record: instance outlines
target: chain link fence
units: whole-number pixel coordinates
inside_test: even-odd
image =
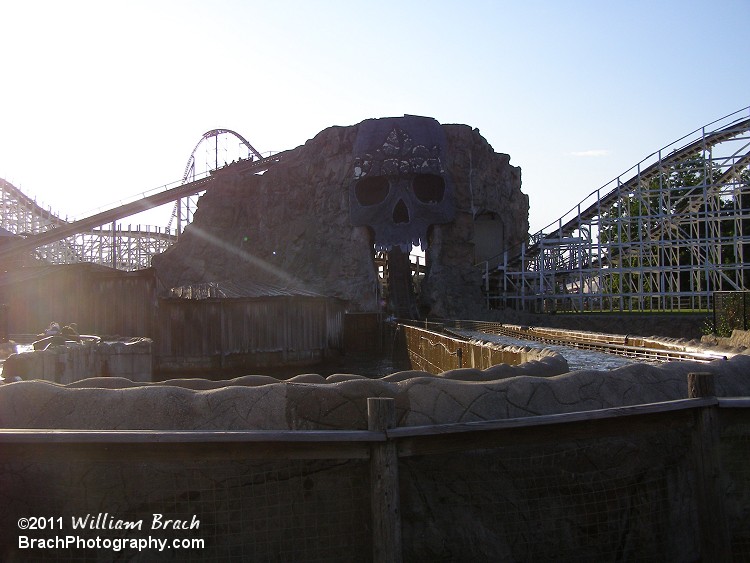
[[[750,325],[750,292],[746,291],[722,291],[714,293],[713,298],[714,303],[713,322],[713,328],[712,332],[718,336],[725,337],[729,337],[734,329],[747,330]]]

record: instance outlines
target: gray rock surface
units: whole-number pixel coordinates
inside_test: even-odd
[[[396,399],[398,424],[404,426],[488,420],[591,410],[687,398],[687,374],[696,371],[708,371],[716,374],[717,395],[722,396],[750,396],[750,356],[739,355],[727,360],[718,360],[708,364],[673,362],[658,366],[635,364],[609,371],[579,371],[551,377],[524,375],[511,377],[499,366],[483,370],[453,370],[437,376],[417,371],[398,373],[375,380],[351,374],[336,374],[324,380],[315,374],[307,374],[286,382],[265,376],[248,376],[225,382],[211,382],[204,380],[177,380],[151,384],[139,384],[120,378],[95,378],[78,382],[68,386],[39,381],[23,381],[0,386],[0,428],[197,430],[288,429],[367,429],[367,397],[391,397]],[[537,362],[537,373],[544,371],[544,363]]]
[[[284,154],[282,161],[261,175],[234,173],[231,166],[216,173],[218,184],[201,197],[193,221],[175,246],[152,260],[160,281],[168,288],[190,284],[218,281],[255,281],[308,290],[347,301],[352,311],[378,311],[372,237],[367,227],[351,225],[349,190],[353,164],[353,145],[360,125],[327,128],[303,145]],[[504,241],[511,244],[524,241],[528,230],[528,197],[521,192],[520,168],[509,165],[510,156],[495,152],[477,130],[464,125],[442,125],[448,144],[445,167],[455,186],[455,221],[433,227],[428,254],[430,266],[422,290],[422,308],[434,316],[455,316],[482,304],[481,271],[474,266],[474,219],[482,214],[500,218]]]
[[[657,417],[633,429],[626,418],[615,434],[569,435],[565,425],[533,428],[538,442],[519,441],[495,446],[455,443],[456,451],[401,457],[398,464],[404,560],[581,561],[659,560],[692,561],[700,559],[695,474],[689,426]],[[611,371],[578,371],[551,377],[524,375],[508,378],[498,366],[484,370],[458,369],[435,376],[413,370],[373,380],[353,374],[302,374],[286,382],[255,374],[222,383],[193,379],[140,384],[123,378],[94,378],[65,385],[41,381],[18,382],[0,386],[0,426],[7,428],[196,430],[289,429],[366,429],[368,397],[395,397],[399,426],[477,421],[579,411],[686,398],[688,372],[714,372],[718,396],[750,395],[750,357],[742,355],[708,364],[679,362],[656,366],[634,364]],[[279,560],[279,553],[292,553],[288,560],[368,561],[371,553],[370,474],[367,459],[286,459],[273,447],[257,446],[270,458],[242,459],[233,448],[221,453],[170,449],[166,443],[135,449],[137,456],[119,444],[107,447],[56,444],[54,435],[45,442],[14,448],[7,443],[0,464],[0,557],[7,561],[28,560],[29,553],[18,549],[18,519],[30,515],[76,516],[103,513],[128,522],[157,513],[180,519],[200,518],[201,528],[190,537],[206,538],[206,548],[191,555],[196,560],[217,560],[231,553],[254,554],[253,560]],[[739,546],[746,545],[750,502],[745,468],[747,424],[741,421],[723,431],[721,451],[725,469],[721,476],[730,533]],[[132,549],[122,556],[133,561],[183,561],[187,551],[137,553]],[[107,532],[86,529],[80,534],[90,537]],[[152,532],[171,539],[176,532]],[[57,534],[57,530],[41,531],[42,537]],[[79,560],[77,551],[64,558]],[[243,451],[258,453],[254,445]]]
[[[145,338],[134,338],[126,341],[96,342],[87,342],[48,347],[44,350],[27,351],[10,355],[4,363],[2,372],[7,381],[36,379],[65,384],[101,375],[143,382],[152,381],[152,340]]]

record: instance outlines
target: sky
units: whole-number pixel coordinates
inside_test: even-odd
[[[187,0],[69,1],[0,0],[0,175],[63,218],[79,218],[181,179],[189,156],[205,131],[223,127],[240,133],[260,152],[293,149],[331,125],[352,125],[368,118],[413,114],[433,117],[442,123],[463,123],[478,129],[496,152],[510,154],[511,164],[521,168],[523,192],[529,195],[531,232],[535,232],[653,152],[704,125],[750,105],[750,0],[635,0],[616,2],[603,0],[321,1]]]

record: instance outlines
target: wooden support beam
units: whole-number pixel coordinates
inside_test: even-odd
[[[371,444],[370,466],[373,543],[373,562],[378,563],[383,562],[397,563],[402,561],[402,538],[398,473],[398,455],[395,440],[387,440],[386,442]],[[390,398],[368,398],[368,430],[384,432],[396,425],[395,400]]]
[[[700,530],[700,545],[702,561],[732,562],[731,543],[725,507],[725,494],[721,482],[722,473],[719,452],[720,443],[718,406],[704,406],[696,411],[696,423],[693,435],[693,456],[696,475],[696,497]],[[688,373],[688,395],[690,399],[715,397],[714,373]]]

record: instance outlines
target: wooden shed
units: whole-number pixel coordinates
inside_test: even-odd
[[[126,272],[90,264],[28,266],[0,274],[0,303],[5,305],[5,322],[10,335],[40,333],[53,321],[78,324],[79,332],[107,336],[147,337],[153,340],[154,374],[190,373],[208,376],[214,371],[313,365],[338,354],[343,346],[344,302],[305,290],[250,281],[243,284],[230,282],[202,283],[167,290],[160,286],[153,269]]]
[[[161,373],[170,372],[205,371],[243,368],[247,369],[312,365],[322,362],[341,351],[344,308],[343,302],[298,288],[288,288],[251,281],[243,284],[235,282],[202,283],[172,289],[168,298],[160,299],[157,322],[160,337],[155,348],[156,370]]]

